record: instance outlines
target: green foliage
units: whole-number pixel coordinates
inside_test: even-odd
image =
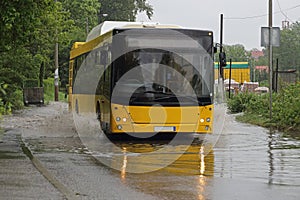
[[[15,91],[11,94],[10,101],[10,105],[11,111],[19,110],[24,108],[23,97],[23,91],[19,89]]]
[[[0,83],[0,118],[1,116],[1,115],[5,113],[6,111],[4,102],[2,98],[5,94],[6,95],[5,89],[7,88],[7,85],[2,83]]]
[[[18,95],[20,92],[22,88],[23,82],[22,83],[23,78],[24,77],[12,69],[8,69],[4,68],[0,70],[0,84],[1,82],[0,96],[1,106],[0,104],[2,114],[9,114],[13,111],[12,110],[20,108],[19,102],[23,100],[23,96]]]
[[[26,81],[25,79],[23,86],[26,87],[38,87],[39,86],[38,81],[39,80],[33,79],[27,79]]]
[[[258,115],[259,117],[268,118],[269,116],[269,95],[267,94],[257,94],[251,93],[251,97],[247,103],[246,104],[246,113],[250,113]]]
[[[276,47],[273,52],[274,54],[274,59],[277,58],[279,59],[279,69],[284,70],[292,69],[296,69],[298,72],[298,76],[299,78],[300,64],[300,57],[294,55],[299,55],[300,53],[300,22],[295,22],[297,23],[292,24],[290,28],[281,30],[280,45],[280,47]]]
[[[228,107],[232,114],[233,113],[237,113],[246,111],[247,105],[250,101],[254,99],[256,97],[251,93],[240,93],[234,96],[230,99],[228,99]]]
[[[54,99],[54,78],[47,78],[49,79],[45,79],[44,82],[44,100],[47,104],[49,101],[53,101]]]
[[[225,53],[226,51],[226,55],[228,59],[229,62],[229,59],[232,59],[232,62],[246,62],[248,60],[249,54],[245,49],[243,45],[238,44],[236,45],[230,45],[232,46],[227,45],[224,47]]]
[[[278,128],[289,129],[293,129],[296,127],[300,127],[300,114],[299,116],[300,110],[300,83],[297,84],[288,86],[288,87],[284,89],[274,96],[273,111],[274,112],[273,117],[273,122],[276,123],[276,124]]]
[[[121,0],[113,0],[115,1],[107,0],[98,0],[101,4],[100,12],[100,22],[107,21],[105,20],[120,21],[135,21],[137,13],[141,12],[145,12],[150,20],[153,14],[153,9],[151,5],[145,0],[125,0],[127,1]],[[106,14],[108,15],[104,18],[101,14]]]
[[[0,44],[0,69],[8,69],[16,73],[24,78],[30,78],[37,79],[39,76],[40,66],[44,63],[46,67],[45,71],[49,74],[53,72],[52,62],[54,45],[56,41],[60,42],[62,44],[70,44],[70,37],[67,33],[72,27],[72,20],[69,19],[69,15],[67,12],[63,12],[61,4],[51,0],[32,1],[30,0],[16,0],[14,1],[1,1],[0,6],[1,17],[0,24],[0,35],[1,39]],[[21,78],[16,81],[11,80],[2,74],[0,74],[0,79],[6,79],[5,83],[13,82],[19,84],[23,82]]]
[[[228,106],[229,110],[233,113],[244,112],[244,115],[240,119],[244,121],[265,126],[272,126],[280,130],[300,130],[300,83],[296,83],[298,84],[291,85],[277,93],[273,93],[272,116],[272,120],[269,119],[269,94],[261,94],[261,95],[249,93],[241,93],[232,97],[232,98],[228,100]]]
[[[74,22],[74,26],[72,30],[70,30],[70,33],[73,41],[84,41],[87,35],[87,31],[92,29],[92,28],[98,24],[98,14],[100,7],[100,5],[99,0],[87,0],[83,1],[75,0],[60,0],[61,3],[64,10],[70,13],[70,17]]]
[[[44,100],[46,104],[50,102],[50,101],[54,101],[54,78],[49,78],[44,80]],[[65,99],[65,93],[59,92],[59,101],[67,101],[67,99]]]
[[[68,76],[68,66],[70,49],[74,41],[84,41],[86,37],[87,31],[91,30],[94,26],[98,24],[100,14],[108,13],[108,18],[101,18],[101,20],[125,20],[134,21],[138,12],[145,12],[149,18],[153,15],[153,10],[146,0],[130,0],[126,1],[120,0],[111,1],[107,0],[87,0],[83,1],[79,0],[41,0],[37,1],[27,0],[15,0],[11,1],[0,1],[0,11],[1,15],[0,22],[0,81],[1,85],[0,98],[0,112],[8,111],[20,108],[20,103],[22,99],[20,93],[22,89],[24,80],[31,79],[40,80],[40,87],[44,78],[52,77],[55,69],[54,62],[54,55],[55,43],[59,43],[59,70],[63,88],[67,84]],[[50,92],[45,93],[51,95],[48,100],[53,100],[52,96],[54,93],[52,87]],[[2,91],[5,85],[5,95]],[[47,84],[46,90],[51,87]],[[101,3],[104,6],[100,7]]]
[[[11,89],[10,85],[1,83],[0,86],[0,116],[3,114],[9,114],[14,110],[22,109],[23,107],[23,94],[21,90],[15,88],[15,90],[9,93],[7,91]]]

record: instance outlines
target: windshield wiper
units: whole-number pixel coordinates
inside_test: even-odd
[[[209,101],[202,101],[197,98],[198,97],[188,96],[177,96],[173,94],[170,96],[168,96],[157,98],[154,100],[157,101],[173,98],[175,98],[173,97],[177,98],[178,102],[182,102],[181,101],[184,103],[188,103],[183,100],[183,102],[181,99],[186,99],[191,102],[196,103],[199,105],[203,106],[211,104],[211,102]]]
[[[156,99],[153,95],[154,99],[153,99],[154,101],[166,99],[174,97],[176,97],[175,95],[171,93],[167,93],[162,91],[158,91],[148,90],[150,91],[146,91],[137,93],[135,94],[139,94],[138,95],[130,99],[130,103],[131,103],[140,98],[144,97],[144,96],[140,94],[154,94],[165,95],[165,96],[157,98]],[[146,95],[145,97],[147,97]]]
[[[155,91],[151,90],[149,91],[144,91],[144,94],[150,93],[153,94],[159,94],[170,95],[174,96],[175,95],[171,93],[167,93],[162,91]]]

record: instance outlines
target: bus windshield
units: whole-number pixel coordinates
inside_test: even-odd
[[[114,70],[112,102],[127,105],[152,105],[157,104],[165,106],[192,105],[208,105],[212,103],[212,92],[213,62],[211,56],[208,51],[203,48],[200,43],[189,40],[177,42],[181,38],[175,38],[165,37],[159,42],[149,41],[154,38],[145,38],[145,36],[141,39],[130,37],[125,38],[128,51],[124,55],[120,56],[114,64]],[[168,48],[164,47],[168,44]],[[212,48],[210,46],[205,48]]]

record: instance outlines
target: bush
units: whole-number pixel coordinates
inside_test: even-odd
[[[276,122],[278,128],[289,129],[293,129],[296,127],[300,127],[300,115],[299,117],[300,109],[300,83],[293,85],[289,86],[279,92],[278,94],[274,95],[273,112],[274,112],[272,121]]]
[[[247,102],[246,107],[246,112],[249,113],[250,113],[265,117],[269,117],[269,95],[267,94],[262,94],[260,95],[256,94],[252,94],[252,96],[253,97],[249,98],[249,102]]]
[[[23,91],[21,90],[18,90],[14,91],[11,95],[10,101],[11,105],[11,109],[12,111],[17,110],[23,109],[24,108],[23,97]]]
[[[254,98],[254,95],[251,93],[240,93],[234,96],[230,99],[228,99],[228,104],[227,104],[229,109],[231,113],[236,113],[245,112],[247,107],[247,105],[250,101],[250,100]]]
[[[44,99],[45,103],[49,103],[50,101],[54,101],[54,78],[49,78],[44,80]],[[59,92],[59,100],[61,100],[65,101],[65,94],[61,92]]]
[[[28,79],[24,81],[23,86],[24,87],[38,87],[39,86],[38,81],[39,80],[33,79]]]
[[[269,119],[269,94],[263,94],[259,95],[250,93],[241,93],[232,97],[232,98],[228,100],[228,107],[231,113],[235,113],[244,112],[245,115],[238,118],[244,122],[248,122],[265,126],[271,126],[283,131],[290,130],[300,130],[300,84],[291,85],[277,93],[273,93],[272,110],[272,120]]]
[[[18,89],[17,89],[14,91],[6,92],[6,88],[7,90],[9,86],[6,84],[2,84],[2,87],[0,84],[0,114],[11,114],[12,111],[21,109],[24,107],[23,104],[23,94],[22,90]]]
[[[54,78],[47,78],[49,79],[45,79],[44,82],[44,97],[45,103],[49,103],[49,102],[54,100]]]
[[[1,115],[5,113],[5,108],[4,103],[1,96],[6,94],[5,89],[5,85],[2,83],[0,83],[0,118],[1,116]]]

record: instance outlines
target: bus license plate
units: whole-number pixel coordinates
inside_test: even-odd
[[[155,126],[154,129],[155,132],[172,132],[176,131],[176,127],[174,126]]]

